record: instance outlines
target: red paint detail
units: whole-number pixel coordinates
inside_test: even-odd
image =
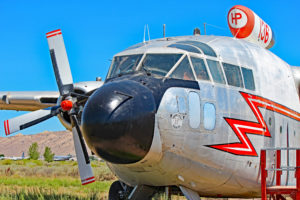
[[[296,169],[295,173],[296,181],[296,189],[297,187],[296,199],[299,200],[300,198],[300,151],[298,148],[296,151]]]
[[[69,100],[65,100],[61,102],[61,107],[64,111],[68,111],[72,109],[73,105],[73,102]]]
[[[94,175],[93,177],[87,178],[83,180],[82,179],[82,183],[84,181],[90,180],[95,178]]]
[[[89,178],[82,180],[81,179],[82,185],[90,184],[89,183],[95,182],[95,177],[94,176]]]
[[[262,200],[266,200],[267,199],[267,195],[269,195],[269,199],[285,200],[286,199],[283,195],[288,195],[294,200],[300,200],[300,149],[296,149],[296,164],[295,168],[296,186],[284,186],[280,185],[276,180],[276,186],[268,186],[267,188],[267,182],[266,180],[268,176],[268,171],[266,168],[266,150],[261,150],[260,160],[261,178],[261,198]],[[277,158],[281,154],[281,150],[276,150]],[[276,170],[281,169],[283,168],[278,167],[278,161],[277,159],[276,166]],[[278,178],[277,176],[276,179]]]
[[[261,150],[260,159],[261,175],[261,199],[266,200],[267,198],[266,181],[266,179],[268,175],[266,168],[266,150]]]
[[[7,130],[6,125],[6,121],[4,121],[4,126],[6,137],[7,135]]]
[[[61,29],[56,29],[58,30],[51,31],[45,34],[47,35],[47,36],[56,32],[61,32]]]
[[[281,150],[276,150],[276,167],[277,169],[281,168]],[[281,179],[282,171],[278,171],[280,170],[276,171],[276,185],[279,186],[281,185]]]
[[[235,19],[235,25],[237,25],[237,21],[242,18],[242,15],[239,13],[235,13],[235,15],[234,17],[232,12],[231,15],[232,22],[233,24]]]
[[[234,36],[237,38],[245,38],[249,36],[253,30],[255,22],[255,17],[253,13],[253,11],[248,8],[244,6],[239,5],[235,5],[237,6],[232,7],[228,13],[227,18],[228,25],[233,36]],[[247,23],[244,27],[240,28],[234,28],[230,26],[229,20],[229,16],[230,12],[234,9],[238,9],[245,13],[247,17]],[[236,22],[235,22],[237,25],[237,19],[239,18],[235,18]],[[232,19],[233,21],[233,18]]]
[[[49,38],[55,36],[63,34],[60,32],[55,34],[49,35],[46,37]]]
[[[87,185],[87,184],[95,182],[95,180],[91,180],[91,181],[83,183],[81,184],[83,185]]]
[[[10,121],[6,120],[7,131],[7,135],[11,134],[10,133],[9,122]]]
[[[211,145],[209,147],[230,153],[237,155],[250,156],[258,156],[256,151],[247,135],[245,134],[250,134],[261,135],[267,137],[271,137],[271,135],[266,124],[262,115],[259,109],[259,107],[279,113],[285,116],[289,117],[298,121],[300,121],[300,114],[286,107],[264,98],[242,92],[240,92],[243,97],[251,109],[256,118],[258,122],[251,122],[243,120],[233,119],[229,118],[225,118],[226,121],[232,129],[237,136],[240,142],[227,144]]]

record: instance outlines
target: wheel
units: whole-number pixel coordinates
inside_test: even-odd
[[[119,181],[115,181],[115,183],[114,181],[110,187],[109,192],[109,200],[126,200],[131,190],[129,189],[132,189],[125,184]]]

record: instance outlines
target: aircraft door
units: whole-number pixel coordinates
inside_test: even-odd
[[[274,111],[268,110],[264,110],[265,112],[263,115],[264,120],[271,135],[271,137],[263,137],[263,143],[264,141],[263,148],[274,147],[280,147],[277,144],[279,138],[275,136],[276,128],[276,119],[274,113]],[[276,156],[275,151],[267,151],[267,155],[266,153],[267,159],[267,163],[270,163],[270,166],[267,166],[267,168],[270,168],[276,165]],[[276,172],[274,171],[269,171],[268,174],[267,181],[269,182],[273,182],[270,184],[275,184],[275,176]],[[263,110],[260,111],[263,112]]]

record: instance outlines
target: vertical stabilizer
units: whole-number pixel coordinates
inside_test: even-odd
[[[295,83],[295,87],[296,86],[299,98],[300,98],[300,67],[296,66],[291,66],[291,68],[292,70]]]

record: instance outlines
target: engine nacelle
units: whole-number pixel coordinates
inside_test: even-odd
[[[95,90],[103,85],[105,83],[102,81],[86,81],[88,82],[84,82],[74,83],[74,91],[75,93],[84,95],[89,93]],[[64,112],[61,113],[57,115],[57,116],[64,127],[69,130],[72,131],[72,129],[70,119],[68,114]],[[79,122],[81,122],[81,113],[83,112],[81,112],[77,115],[79,115]],[[62,99],[60,98],[58,101],[58,104],[59,106]]]
[[[267,49],[271,48],[274,44],[275,42],[274,38],[274,34],[272,30],[268,24],[266,23],[259,17],[250,9],[244,6],[238,5],[236,5],[230,9],[227,17],[228,23],[230,30],[234,37],[240,39],[244,39],[260,46]]]

